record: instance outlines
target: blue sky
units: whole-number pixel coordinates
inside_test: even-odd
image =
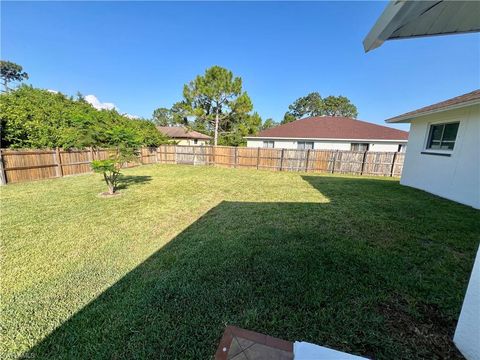
[[[360,119],[382,124],[384,119],[426,105],[468,92],[480,87],[480,34],[445,36],[386,42],[382,47],[367,54],[363,52],[362,41],[386,5],[386,2],[76,2],[1,2],[1,58],[20,63],[30,75],[29,83],[37,87],[58,90],[70,95],[79,91],[85,95],[94,94],[100,101],[114,103],[122,112],[149,117],[155,107],[169,107],[181,98],[183,85],[212,65],[224,66],[243,78],[244,88],[252,98],[255,108],[263,118],[271,117],[280,121],[290,102],[312,91],[318,91],[322,96],[341,95],[349,97],[358,108]]]

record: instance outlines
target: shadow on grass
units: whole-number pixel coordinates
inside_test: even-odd
[[[143,184],[151,181],[153,177],[149,176],[141,176],[125,175],[121,175],[119,179],[119,184],[117,188],[118,190],[127,189],[129,186],[139,184]]]
[[[478,214],[475,210],[410,189],[399,186],[397,182],[368,179],[304,176],[304,180],[330,199],[330,203],[282,203],[222,202],[68,320],[24,356],[39,358],[85,359],[108,358],[210,359],[213,355],[226,323],[289,340],[304,340],[379,359],[424,358],[454,358],[458,356],[450,340],[460,307],[478,239]],[[417,304],[431,304],[435,309],[435,318],[424,314]],[[397,314],[402,314],[402,328],[395,327]]]

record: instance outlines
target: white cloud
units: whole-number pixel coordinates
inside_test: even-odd
[[[126,113],[122,114],[122,115],[130,119],[140,119],[140,117],[138,116]]]
[[[116,108],[115,104],[111,103],[101,103],[95,95],[86,95],[84,98],[86,102],[90,103],[93,107],[99,110],[105,109],[106,110],[111,110],[116,109]]]
[[[89,95],[84,96],[84,100],[90,104],[96,109],[101,110],[105,109],[106,110],[111,110],[116,109],[114,110],[120,111],[119,110],[114,103],[109,103],[105,102],[105,103],[100,102],[98,98],[94,95],[91,94]],[[134,119],[139,119],[140,117],[138,116],[126,113],[121,114],[127,118]]]
[[[57,94],[60,92],[55,90],[49,89],[47,89],[47,91],[51,93]]]

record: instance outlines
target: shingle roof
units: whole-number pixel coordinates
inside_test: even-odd
[[[385,121],[390,122],[395,122],[406,121],[412,118],[427,114],[432,112],[436,112],[440,110],[446,110],[462,106],[466,106],[473,103],[480,103],[480,89],[440,102],[432,105],[431,105],[397,116],[390,118]]]
[[[187,128],[179,126],[170,127],[166,126],[155,126],[159,131],[167,136],[172,138],[185,139],[198,139],[207,140],[211,139],[211,137],[196,131],[192,130],[188,130]]]
[[[408,132],[380,125],[345,117],[326,117],[314,117],[302,119],[262,131],[256,137],[264,138],[299,138],[306,139],[310,138],[323,139],[346,139],[359,140],[363,139],[390,140],[408,140]]]

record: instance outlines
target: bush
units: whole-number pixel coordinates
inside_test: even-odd
[[[130,119],[120,114],[115,110],[98,110],[94,108],[80,97],[76,99],[57,93],[22,85],[18,89],[0,95],[0,107],[1,147],[22,148],[50,148],[59,147],[67,149],[72,148],[97,147],[116,147],[121,146],[128,147],[156,146],[167,142],[167,138],[159,132],[151,121],[139,119]]]
[[[91,166],[93,170],[98,173],[102,173],[105,181],[108,187],[108,193],[111,195],[115,194],[118,187],[118,182],[120,174],[120,164],[114,160],[110,159],[105,160],[96,160],[92,161]]]

